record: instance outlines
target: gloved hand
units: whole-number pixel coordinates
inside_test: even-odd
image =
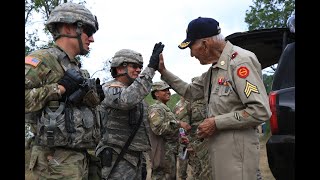
[[[98,94],[100,98],[100,102],[103,101],[103,100],[105,97],[102,87],[102,85],[100,85],[100,80],[98,77],[96,80],[96,84],[97,94]]]
[[[63,86],[66,90],[65,95],[68,96],[70,95],[80,88],[80,84],[82,84],[84,80],[80,72],[72,68],[71,68],[67,70],[64,75],[58,82],[58,84]]]
[[[159,66],[159,54],[162,53],[164,46],[161,42],[157,43],[156,43],[153,49],[153,51],[149,61],[148,67],[150,67],[156,70],[158,70]]]

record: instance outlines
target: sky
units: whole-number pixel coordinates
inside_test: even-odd
[[[216,19],[219,23],[222,35],[227,36],[236,32],[247,31],[247,24],[244,22],[246,10],[249,10],[249,6],[253,5],[252,0],[196,0],[163,0],[159,1],[149,0],[119,0],[115,1],[99,0],[88,0],[85,6],[97,17],[99,25],[99,30],[93,35],[94,39],[94,43],[90,44],[90,53],[88,57],[82,57],[83,68],[88,70],[91,75],[95,78],[99,77],[102,81],[106,77],[111,77],[109,70],[104,71],[100,71],[103,67],[105,61],[109,61],[116,52],[122,49],[132,49],[142,54],[144,61],[144,68],[148,63],[155,43],[162,42],[165,46],[163,52],[165,65],[168,70],[172,72],[186,82],[191,82],[192,77],[199,76],[204,72],[207,71],[210,65],[201,65],[197,59],[190,56],[190,48],[182,50],[177,47],[186,37],[186,30],[189,22],[194,19],[200,17],[210,17]],[[157,71],[152,81],[160,81],[160,75]],[[42,22],[37,24],[42,26]]]
[[[198,17],[210,17],[216,19],[219,23],[221,28],[221,32],[225,37],[235,32],[246,31],[248,26],[244,21],[246,10],[249,10],[249,6],[253,5],[252,0],[196,0],[163,0],[159,1],[149,0],[119,0],[115,1],[97,0],[91,0],[87,2],[86,6],[92,13],[96,15],[99,23],[99,30],[93,35],[95,42],[90,45],[90,54],[88,58],[83,58],[83,67],[89,71],[91,75],[95,73],[93,77],[103,79],[104,76],[111,76],[107,69],[107,74],[102,71],[95,72],[103,68],[103,62],[109,60],[119,49],[131,49],[141,53],[144,60],[144,68],[148,63],[155,43],[162,42],[165,46],[163,52],[165,65],[167,69],[187,82],[191,82],[192,77],[199,76],[208,69],[211,65],[201,65],[197,59],[190,56],[190,48],[182,50],[177,47],[186,37],[186,30],[189,22]],[[157,72],[152,81],[160,81],[160,73]]]

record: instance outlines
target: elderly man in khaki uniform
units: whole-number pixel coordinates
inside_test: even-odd
[[[208,71],[203,73],[199,79],[189,84],[183,81],[165,68],[164,62],[162,54],[160,55],[159,70],[161,74],[161,79],[168,83],[177,93],[191,101],[204,98],[207,104],[207,118],[199,125],[197,134],[199,138],[208,138],[208,143],[210,161],[212,169],[212,178],[216,180],[256,180],[259,167],[259,140],[256,127],[270,118],[271,114],[267,94],[262,79],[261,65],[254,53],[234,45],[228,41],[220,34],[221,30],[218,23],[215,19],[199,17],[193,20],[188,24],[187,33],[187,38],[178,47],[182,49],[190,47],[191,56],[199,60],[200,64],[212,64]]]

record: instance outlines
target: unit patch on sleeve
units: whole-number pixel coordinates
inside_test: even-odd
[[[251,95],[252,92],[259,94],[259,91],[257,86],[253,84],[246,80],[246,85],[244,91],[245,94],[247,98]]]
[[[239,67],[237,71],[237,75],[241,78],[246,78],[249,74],[249,69],[247,67],[243,66]]]
[[[42,61],[35,58],[30,56],[26,56],[25,59],[25,64],[28,64],[34,67],[37,67],[40,63]]]

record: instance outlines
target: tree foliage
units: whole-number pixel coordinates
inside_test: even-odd
[[[30,26],[31,26],[35,23],[33,17],[34,15],[39,14],[40,14],[42,18],[41,22],[45,23],[47,20],[49,16],[52,9],[53,9],[60,4],[68,2],[73,2],[73,0],[25,0],[25,27]],[[51,45],[53,42],[51,37],[48,31],[44,28],[43,31],[49,38],[47,44],[42,45],[39,47],[36,42],[40,41],[39,40],[39,30],[35,29],[31,32],[26,32],[25,37],[25,55],[26,55],[33,51],[42,47]],[[79,4],[85,4],[85,0],[80,0],[82,1],[78,1]]]
[[[286,27],[286,24],[287,20],[295,10],[295,0],[253,0],[254,5],[249,7],[251,9],[247,10],[246,9],[246,14],[245,21],[248,25],[248,29],[251,30],[267,28],[284,27]]]

